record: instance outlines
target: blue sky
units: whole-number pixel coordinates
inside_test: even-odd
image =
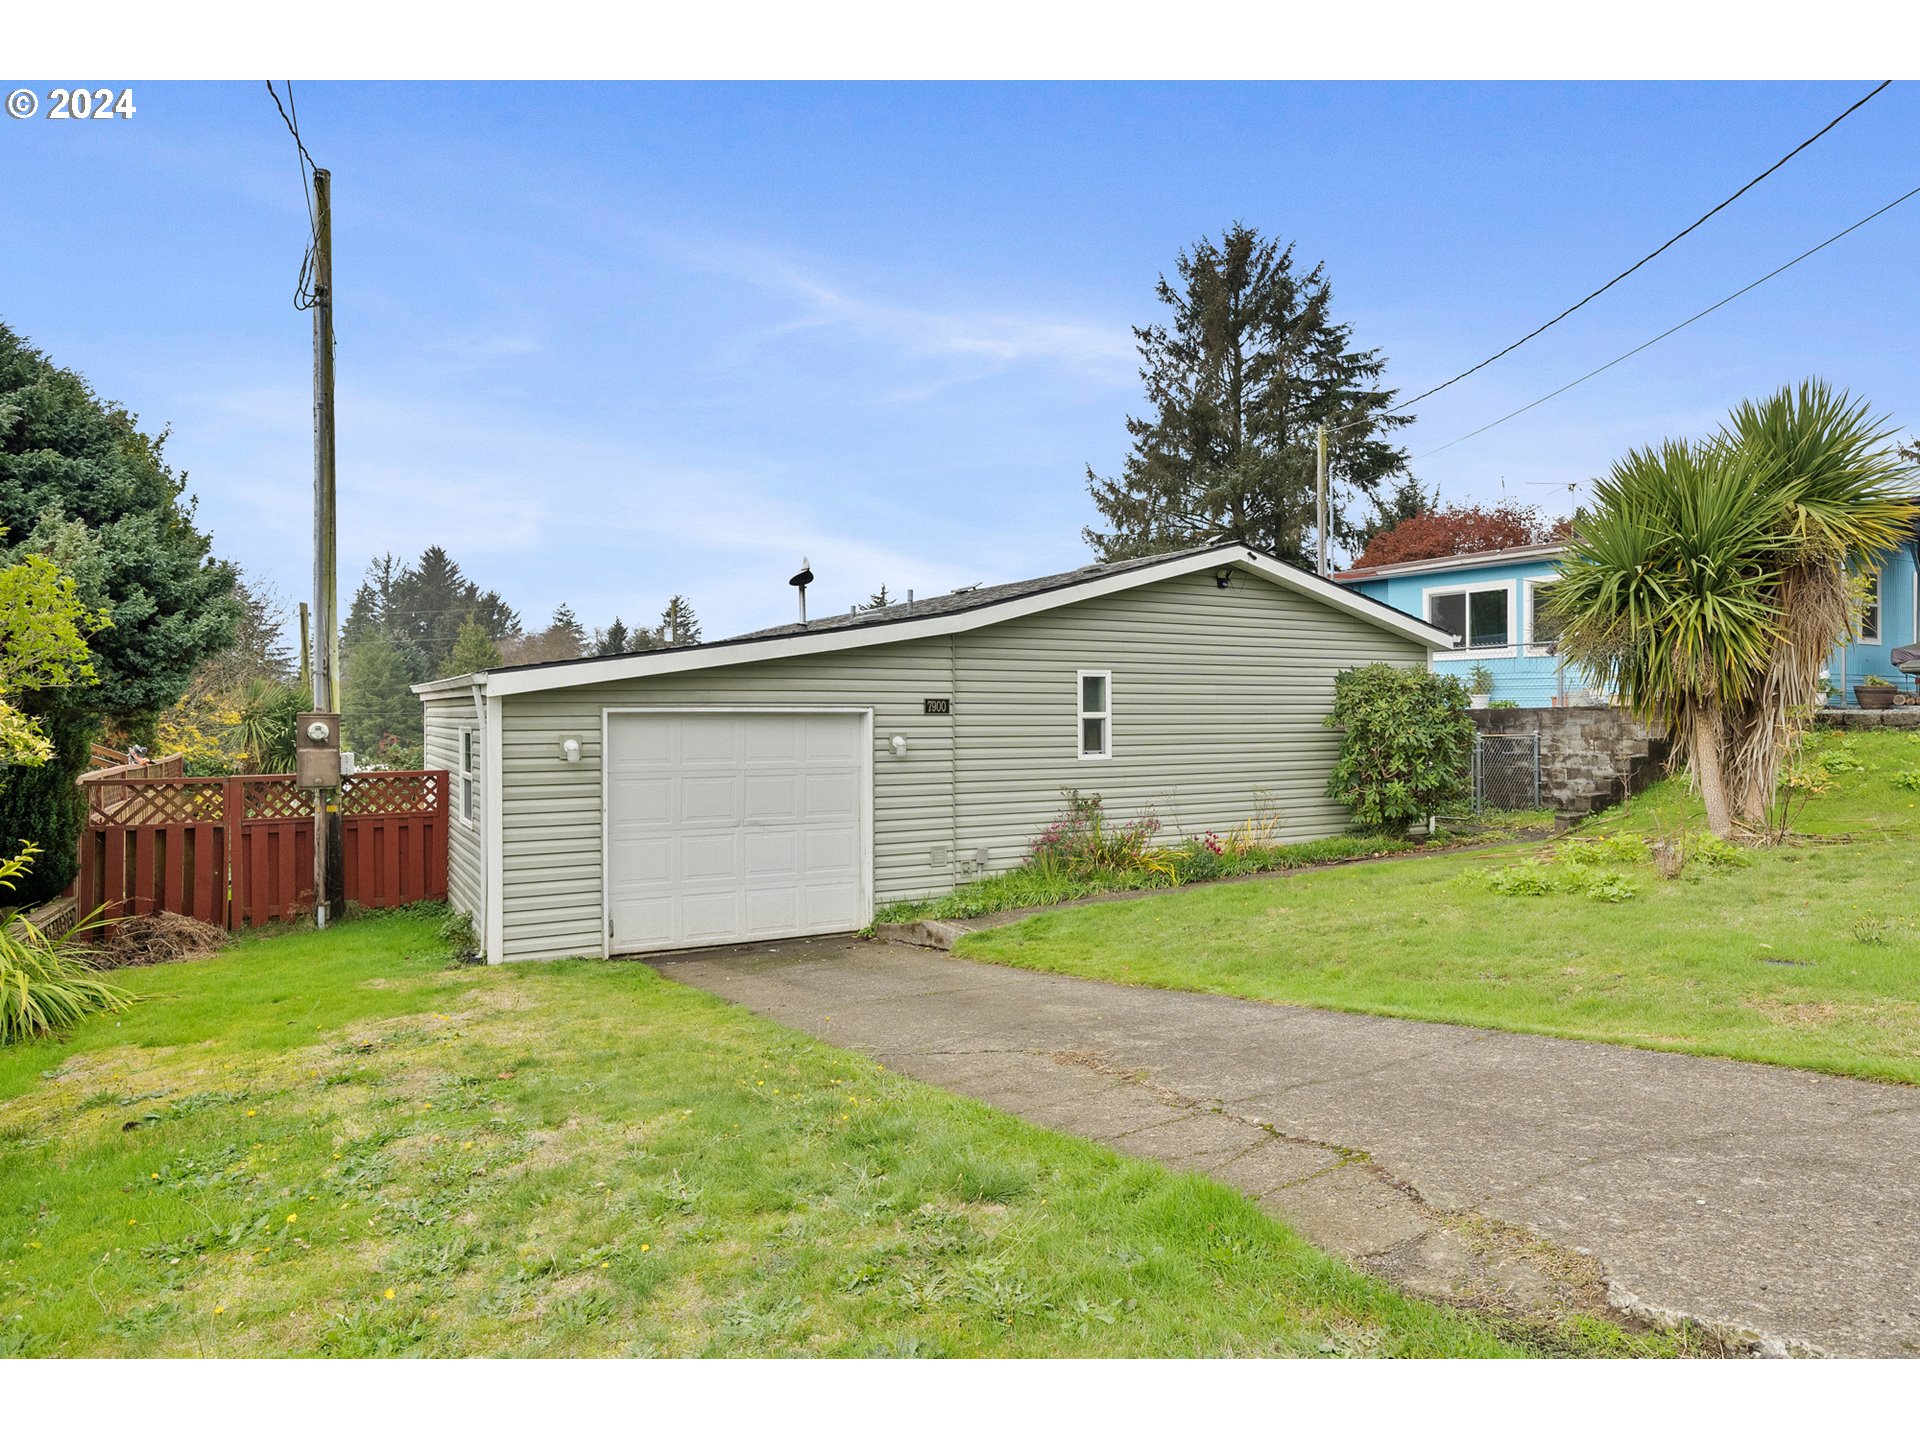
[[[1115,470],[1140,393],[1128,326],[1155,317],[1151,286],[1182,246],[1239,218],[1295,242],[1302,260],[1326,262],[1340,316],[1390,359],[1389,380],[1409,395],[1496,350],[1637,258],[1811,133],[1869,84],[663,85],[297,85],[308,148],[335,173],[342,585],[349,592],[371,554],[440,544],[537,624],[565,600],[590,624],[652,618],[672,591],[690,595],[710,637],[789,618],[788,574],[809,556],[817,608],[843,608],[880,584],[930,592],[1084,564],[1085,466]],[[308,324],[290,305],[306,222],[291,143],[261,84],[138,84],[132,122],[0,121],[0,317],[171,437],[219,549],[295,600],[308,588],[311,465]],[[1920,429],[1918,199],[1679,336],[1517,421],[1414,466],[1447,499],[1514,497],[1552,509],[1629,445],[1706,429],[1739,398],[1820,373]],[[1912,159],[1920,90],[1897,85],[1673,251],[1511,358],[1423,404],[1405,439],[1417,456],[1615,356],[1920,183]]]

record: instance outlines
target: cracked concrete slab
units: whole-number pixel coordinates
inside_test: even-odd
[[[1721,1060],[1108,984],[970,962],[934,952],[840,937],[657,960],[661,973],[1034,1122],[1238,1186],[1320,1245],[1418,1293],[1512,1310],[1591,1304],[1598,1293],[1640,1316],[1692,1319],[1769,1352],[1920,1355],[1920,1092]]]

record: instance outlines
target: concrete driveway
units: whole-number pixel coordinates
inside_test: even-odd
[[[847,938],[750,947],[656,962],[662,974],[740,1003],[776,1021],[1036,1122],[1240,1186],[1316,1243],[1414,1292],[1533,1315],[1608,1305],[1645,1318],[1695,1320],[1737,1347],[1772,1353],[1920,1355],[1920,1091],[1724,1061],[1107,984],[968,962],[933,952]]]

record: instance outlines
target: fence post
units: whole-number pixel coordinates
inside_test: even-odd
[[[226,882],[225,926],[229,931],[241,929],[245,921],[246,861],[243,833],[245,814],[244,783],[240,777],[227,777],[222,788],[222,818],[221,822]]]
[[[1540,809],[1541,787],[1541,734],[1536,729],[1531,735],[1532,767],[1532,809]]]

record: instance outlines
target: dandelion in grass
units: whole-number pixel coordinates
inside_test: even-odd
[[[394,1288],[390,1287],[384,1291],[384,1298],[388,1300],[392,1300],[396,1297],[396,1292]]]

